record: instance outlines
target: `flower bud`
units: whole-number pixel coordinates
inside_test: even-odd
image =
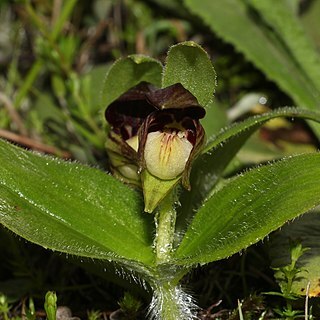
[[[50,320],[54,320],[56,319],[57,305],[57,297],[55,292],[49,291],[48,291],[45,296],[45,300],[44,307],[47,315],[47,319]]]

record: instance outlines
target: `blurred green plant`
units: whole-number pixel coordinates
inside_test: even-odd
[[[88,320],[96,320],[100,319],[102,315],[100,311],[93,310],[91,312],[90,310],[87,314],[88,318]]]
[[[8,313],[9,315],[10,308],[11,308],[8,303],[7,300],[6,296],[4,294],[0,293],[0,316],[1,314],[4,319],[4,320],[8,320],[9,318]]]
[[[139,318],[139,314],[141,314],[141,311],[142,303],[128,292],[125,292],[123,297],[118,303],[120,307],[121,308],[110,315],[110,319],[123,319],[134,320]]]
[[[66,29],[66,25],[71,22],[77,1],[72,1],[57,3],[55,9],[51,3],[48,8],[40,2],[34,4],[30,1],[24,1],[16,5],[17,12],[21,15],[17,25],[11,22],[14,31],[19,29],[21,24],[25,24],[32,35],[32,42],[34,57],[25,75],[21,74],[21,67],[17,61],[26,40],[21,36],[19,45],[12,51],[13,58],[7,70],[7,77],[0,94],[0,102],[5,108],[1,110],[6,116],[1,128],[9,127],[18,133],[15,134],[2,130],[1,135],[6,138],[16,141],[31,148],[65,157],[73,157],[83,161],[95,164],[97,163],[96,155],[103,152],[104,146],[104,132],[98,107],[99,89],[95,84],[103,81],[107,66],[95,67],[84,73],[77,70],[79,55],[84,53],[87,43],[83,43],[79,33],[72,28]],[[39,81],[43,82],[50,81],[52,90],[40,89]]]
[[[289,299],[290,295],[299,302],[303,299],[307,300],[305,313],[309,313],[310,319],[313,319],[311,309],[316,310],[316,299],[319,295],[319,221],[320,217],[318,207],[295,221],[284,226],[280,233],[279,231],[270,236],[269,253],[271,260],[271,264],[275,272],[275,277],[280,286],[283,297]],[[284,296],[287,292],[288,297]],[[294,303],[295,306],[300,304]],[[308,307],[308,299],[310,305]]]
[[[31,296],[29,299],[28,307],[25,308],[25,315],[28,320],[36,320],[36,312],[33,299],[32,298]]]
[[[22,314],[19,316],[17,316],[13,306],[8,303],[8,297],[0,292],[0,315],[1,319],[8,320],[22,320],[20,319],[35,320],[36,318],[36,314],[34,305],[33,300],[30,296],[29,300],[28,307],[25,305],[25,301],[23,301],[22,306]]]
[[[293,287],[294,283],[298,280],[303,269],[297,267],[297,263],[300,258],[310,248],[303,248],[301,243],[291,243],[290,253],[291,259],[291,263],[287,265],[281,267],[277,267],[273,268],[276,274],[276,277],[280,287],[281,292],[268,292],[264,294],[279,296],[285,299],[286,303],[285,307],[279,307],[273,309],[282,319],[291,320],[305,317],[305,310],[295,310],[293,306],[293,301],[298,299],[299,295],[294,292]],[[308,319],[313,319],[313,315],[309,313]],[[309,294],[307,291],[307,297]]]

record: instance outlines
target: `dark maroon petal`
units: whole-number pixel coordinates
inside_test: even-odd
[[[148,102],[146,98],[146,94],[152,90],[152,86],[145,83],[142,83],[137,86],[131,89],[117,99],[117,100],[110,104],[106,110],[105,115],[107,121],[112,127],[114,132],[121,135],[123,138],[125,140],[137,134],[139,128],[144,120],[149,114],[156,109]]]
[[[142,82],[137,85],[133,87],[119,97],[116,101],[137,100],[146,100],[146,99],[145,95],[150,92],[156,90],[156,87],[146,82]]]
[[[184,113],[188,113],[192,117],[196,119],[204,118],[205,114],[205,109],[201,106],[199,104],[196,98],[187,90],[179,83],[178,83],[162,89],[152,90],[145,94],[150,103],[160,110],[170,109],[179,110],[184,109]]]
[[[117,134],[121,134],[125,140],[137,134],[137,132],[145,118],[155,109],[145,101],[141,100],[142,101],[134,101],[116,102],[110,105],[105,114],[107,120]]]
[[[189,190],[191,189],[190,182],[189,183],[190,174],[193,162],[200,153],[205,143],[206,138],[205,137],[205,133],[204,129],[198,120],[194,120],[195,128],[195,134],[196,132],[194,146],[192,150],[188,160],[186,164],[185,170],[182,176],[182,183],[183,187]],[[189,136],[188,139],[189,141]]]
[[[162,111],[154,111],[156,112],[152,113],[152,116],[150,115],[147,122],[148,122],[148,133],[150,132],[161,131],[165,128],[164,127],[175,122],[175,118],[173,114],[168,112]]]
[[[108,106],[105,115],[108,122],[112,127],[113,131],[121,136],[125,140],[137,134],[140,127],[148,116],[153,112],[158,110],[164,113],[152,125],[151,131],[161,130],[162,127],[168,123],[173,121],[172,116],[176,122],[180,122],[186,118],[199,119],[205,116],[205,109],[199,105],[197,99],[179,83],[163,89],[158,89],[147,83],[143,82],[129,90]]]

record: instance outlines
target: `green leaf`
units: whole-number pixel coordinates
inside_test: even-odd
[[[112,66],[107,74],[103,88],[102,99],[103,107],[105,107],[118,98],[122,94],[131,88],[143,81],[151,83],[158,87],[161,87],[162,64],[159,61],[143,55],[131,55],[126,58],[119,59]]]
[[[320,172],[319,168],[320,154],[316,153],[293,157],[251,170],[235,178],[218,191],[200,208],[187,230],[174,256],[179,264],[187,264],[206,263],[227,257],[257,242],[289,220],[294,218],[320,204],[320,190],[319,186]]]
[[[308,249],[297,262],[297,268],[301,268],[301,272],[297,276],[293,282],[292,287],[292,293],[305,296],[309,280],[310,282],[309,296],[320,296],[319,277],[320,255],[320,210],[317,209],[312,212],[304,215],[291,223],[284,226],[281,230],[281,232],[277,232],[271,235],[270,240],[270,247],[269,249],[272,267],[279,267],[287,265],[291,263],[290,258],[290,244],[293,242],[301,242],[303,248],[308,248]],[[280,277],[280,272],[276,272],[276,278]]]
[[[286,45],[301,68],[302,72],[304,72],[306,77],[310,79],[310,83],[314,85],[314,95],[315,97],[319,96],[320,90],[320,57],[313,44],[308,37],[299,19],[292,11],[288,10],[287,4],[283,1],[255,0],[249,0],[250,5],[256,9],[267,23],[272,26],[275,31],[284,41]]]
[[[162,88],[167,87],[176,83],[181,83],[185,89],[189,90],[197,99],[200,105],[205,106],[212,100],[214,91],[216,86],[216,74],[214,68],[208,55],[202,47],[191,41],[183,42],[173,46],[169,49],[164,70],[162,82]]]
[[[125,261],[132,260],[151,265],[154,257],[152,246],[153,223],[143,212],[143,205],[141,197],[137,192],[129,188],[109,175],[99,170],[78,164],[55,159],[28,152],[0,140],[0,223],[25,239],[50,249],[81,256],[116,261]]]
[[[267,121],[277,117],[291,117],[308,119],[320,122],[320,113],[301,109],[285,107],[257,116],[249,118],[240,123],[236,123],[226,128],[217,136],[212,138],[212,141],[208,143],[204,151],[204,154],[197,159],[193,166],[190,179],[191,183],[191,192],[184,191],[181,197],[181,201],[182,205],[180,211],[182,211],[177,223],[177,228],[182,228],[186,225],[184,221],[188,220],[193,215],[193,211],[198,208],[209,195],[220,178],[223,172],[239,150],[253,133],[261,127]]]
[[[245,0],[226,0],[222,2],[215,0],[205,0],[201,1],[191,0],[184,0],[185,5],[189,8],[191,12],[201,17],[211,30],[228,42],[233,44],[237,50],[241,52],[261,70],[262,70],[269,79],[276,82],[281,89],[294,99],[297,104],[312,110],[318,108],[318,98],[319,94],[306,71],[297,63],[292,52],[285,44],[286,40],[274,30],[270,29],[274,26],[263,23],[263,20]],[[315,124],[317,132],[320,136],[320,126]],[[290,24],[287,28],[296,28]],[[292,12],[288,9],[287,15]],[[305,36],[300,33],[300,38]]]

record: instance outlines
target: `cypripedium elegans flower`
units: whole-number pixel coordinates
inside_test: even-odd
[[[142,83],[128,91],[107,107],[106,118],[111,126],[107,143],[107,149],[110,159],[111,168],[114,174],[126,182],[142,186],[145,202],[145,208],[146,212],[152,212],[159,203],[174,186],[181,180],[184,187],[190,190],[189,178],[192,162],[200,151],[205,139],[204,130],[199,121],[205,114],[204,108],[199,105],[196,98],[180,84],[175,84],[163,89],[156,88],[146,83]]]

